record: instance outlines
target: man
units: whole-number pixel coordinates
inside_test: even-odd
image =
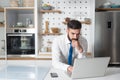
[[[87,40],[80,35],[81,27],[82,27],[80,22],[76,20],[72,20],[68,22],[67,25],[67,31],[66,29],[67,34],[65,35],[60,36],[54,39],[56,40],[53,41],[52,50],[52,64],[54,68],[56,68],[64,70],[70,72],[72,72],[74,60],[76,58],[84,58],[87,51]],[[73,61],[70,61],[69,55],[71,54],[72,55],[72,59],[71,60]],[[71,46],[71,51],[70,49]]]

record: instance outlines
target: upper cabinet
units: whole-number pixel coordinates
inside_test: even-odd
[[[18,7],[7,7],[9,8],[5,8],[5,13],[6,11],[5,17],[6,15],[6,28],[34,28],[34,8],[32,7],[23,7],[25,8],[21,7],[16,8]]]

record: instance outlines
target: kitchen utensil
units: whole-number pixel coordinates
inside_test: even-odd
[[[49,22],[47,20],[45,23],[45,33],[49,33],[49,27],[48,29]]]
[[[18,0],[10,0],[10,6],[13,7],[18,7]]]
[[[52,33],[59,33],[60,31],[60,29],[56,27],[52,27],[51,29]]]

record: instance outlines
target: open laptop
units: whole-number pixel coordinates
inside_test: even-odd
[[[95,58],[87,58],[79,59],[75,59],[73,70],[72,75],[71,73],[71,78],[76,79],[85,78],[96,77],[100,76],[104,76],[106,70],[108,66],[109,60],[110,62],[110,57],[99,57]]]

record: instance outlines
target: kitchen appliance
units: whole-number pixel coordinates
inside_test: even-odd
[[[8,33],[6,34],[7,38],[7,55],[10,56],[34,56],[35,54],[35,34],[33,33],[29,33],[29,30],[25,29],[14,29],[12,33]]]
[[[111,57],[110,64],[120,64],[120,35],[119,37],[120,33],[120,12],[114,11],[109,11],[107,12],[96,12],[95,17],[95,39],[94,52],[94,56],[97,57],[103,57],[107,56],[105,57],[109,56]]]

